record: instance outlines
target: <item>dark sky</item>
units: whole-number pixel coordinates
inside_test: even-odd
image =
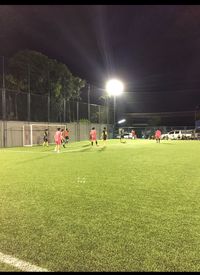
[[[117,77],[124,81],[126,93],[118,100],[118,110],[124,110],[130,112],[182,111],[193,110],[200,102],[200,5],[126,5],[38,5],[32,6],[21,5],[17,6],[11,5],[1,5],[0,10],[0,53],[8,57],[19,50],[28,49],[39,51],[66,64],[73,73],[102,88],[105,86],[105,81],[112,76]]]

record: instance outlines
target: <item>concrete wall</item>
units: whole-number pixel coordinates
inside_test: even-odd
[[[37,123],[32,122],[28,123],[29,122],[17,121],[0,121],[0,147],[12,147],[23,146],[23,126],[25,125],[27,126],[31,124],[35,124]],[[101,124],[79,123],[69,123],[65,124],[70,131],[70,141],[75,141],[88,140],[89,138],[89,132],[92,127],[95,127],[97,131],[97,135],[98,139],[101,137],[101,133],[103,129],[103,127],[107,127],[108,131],[109,133],[110,131],[110,138],[112,138],[111,134],[112,132],[112,125]],[[44,125],[44,130],[46,126],[51,125],[55,125],[55,123],[50,123],[42,122],[36,124],[38,125]],[[57,125],[60,126],[59,122]],[[42,136],[41,139],[39,140],[42,140]]]

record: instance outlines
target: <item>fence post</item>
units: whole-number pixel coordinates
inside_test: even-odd
[[[50,122],[50,95],[48,93],[48,122]]]
[[[48,66],[48,100],[47,98],[48,102],[48,111],[47,109],[48,113],[47,116],[48,114],[48,122],[50,122],[50,97],[51,89],[50,84],[49,69],[49,63]]]
[[[30,106],[31,102],[30,91],[30,65],[28,65],[28,88],[27,103],[27,118],[29,122],[30,120]]]
[[[88,120],[90,123],[90,84],[88,84]]]
[[[3,70],[2,75],[3,73],[2,78],[2,82],[3,80],[2,87],[2,117],[4,121],[6,118],[6,96],[5,81],[4,66],[4,55],[2,58],[2,68],[3,66],[2,70],[3,68],[2,72]]]
[[[100,139],[101,131],[101,107],[99,104],[98,108],[99,106],[99,137]]]
[[[80,131],[79,126],[79,102],[77,99],[77,141],[80,141],[80,132],[79,129]]]
[[[4,87],[2,90],[2,121],[3,119],[2,126],[2,147],[5,147],[6,145],[6,126],[5,128],[6,124],[6,91]]]
[[[107,96],[106,102],[107,100],[106,104],[107,102],[106,107],[106,111],[107,117],[106,115],[107,121],[107,126],[109,123],[109,99]]]
[[[3,84],[2,87],[2,121],[3,119],[2,126],[2,147],[5,147],[6,145],[6,134],[5,130],[6,131],[5,127],[6,123],[6,96],[5,81],[4,64],[4,55],[2,58],[2,70],[3,68],[2,73],[3,74],[2,77]]]
[[[4,87],[2,90],[2,119],[5,120],[6,120],[6,91]]]
[[[64,111],[63,109],[64,114],[63,115],[63,120],[65,124],[66,120],[66,100],[64,97],[63,101],[64,109],[63,107]]]

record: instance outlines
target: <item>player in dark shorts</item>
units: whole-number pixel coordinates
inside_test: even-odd
[[[124,138],[124,130],[122,129],[120,129],[120,142],[124,143],[122,141]]]
[[[66,142],[68,145],[69,141],[69,131],[67,127],[66,130],[63,131],[63,146],[65,149]]]
[[[45,129],[43,136],[43,142],[44,140],[43,145],[44,147],[46,145],[48,148],[48,129]]]
[[[104,127],[102,133],[102,138],[104,143],[106,143],[107,138],[108,136],[107,132],[106,127]]]

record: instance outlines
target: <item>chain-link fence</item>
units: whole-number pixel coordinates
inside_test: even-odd
[[[97,134],[97,138],[100,139],[104,127],[108,128],[107,129],[109,139],[113,138],[112,132],[113,128],[113,125],[92,123],[88,123],[87,121],[78,123],[77,122],[67,123],[53,123],[18,121],[12,121],[0,120],[0,147],[6,147],[42,145],[43,139],[44,130],[48,128],[49,136],[49,143],[54,143],[54,135],[57,128],[59,127],[63,129],[68,128],[69,130],[69,136],[70,142],[80,141],[89,140],[89,133],[93,126],[96,128]]]
[[[131,134],[131,131],[134,130],[137,137],[138,138],[146,138],[150,139],[155,136],[155,131],[158,129],[160,129],[162,134],[165,134],[175,130],[194,130],[194,127],[190,126],[152,126],[142,127],[134,126],[134,125],[131,127],[123,127],[116,129],[115,130],[114,136],[116,137],[119,136],[120,133],[119,132],[121,128],[123,128],[124,134],[128,136],[130,134]],[[131,135],[129,136],[131,137]]]
[[[36,94],[32,93],[28,93],[17,90],[5,89],[0,89],[0,119],[19,121],[49,122],[72,122],[87,121],[92,123],[96,123],[113,124],[113,108],[111,107],[101,105],[85,103],[81,101],[70,101],[62,98],[62,99],[57,100],[54,98],[47,95]]]
[[[15,55],[14,59],[2,57],[2,62],[0,68],[0,119],[18,121],[47,122],[60,122],[58,123],[86,121],[93,123],[100,123],[113,124],[113,106],[106,101],[105,99],[100,101],[100,97],[102,97],[102,92],[96,86],[87,85],[80,90],[80,96],[75,92],[76,96],[72,95],[70,98],[69,86],[67,86],[67,82],[71,77],[68,71],[62,69],[65,65],[49,59],[41,54],[36,52],[24,51],[23,55],[19,53]],[[62,84],[62,88],[58,85]]]

